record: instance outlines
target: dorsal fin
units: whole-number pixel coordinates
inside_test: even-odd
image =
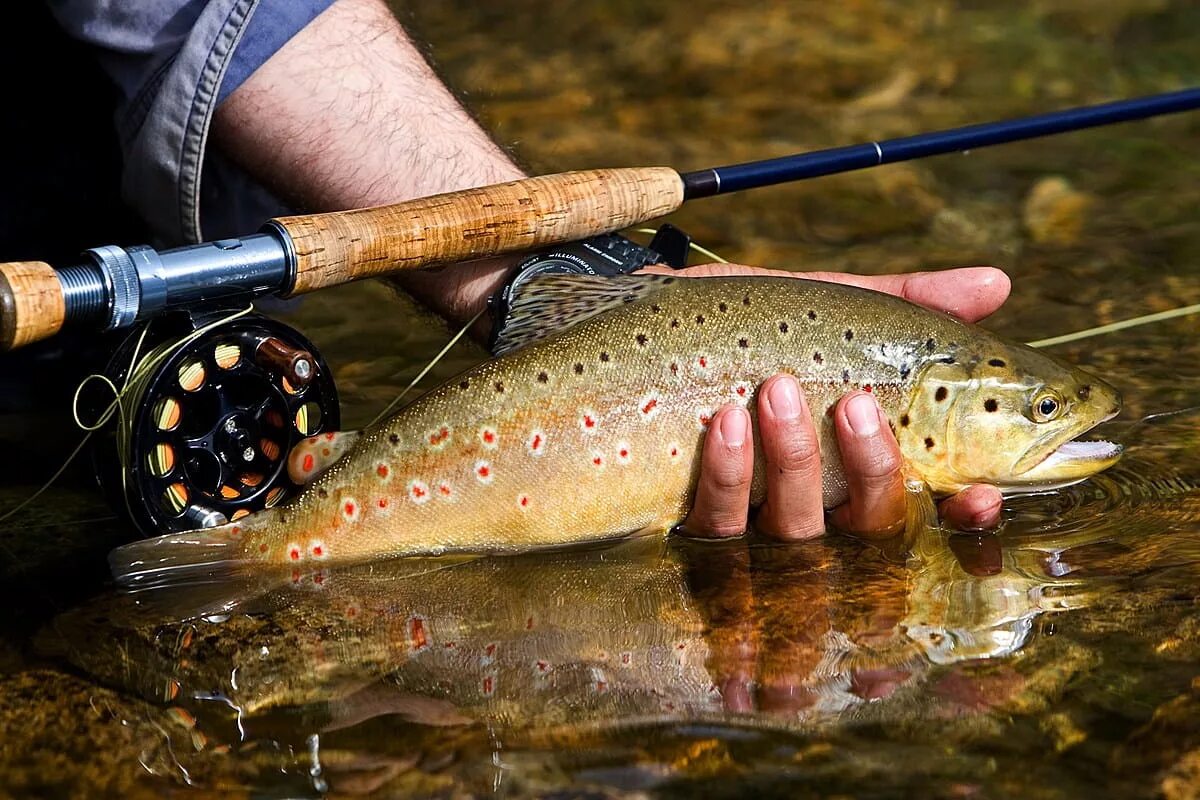
[[[493,354],[500,355],[571,327],[586,319],[656,293],[677,279],[670,276],[650,275],[603,276],[583,275],[544,275],[533,278],[519,287],[509,312],[506,326],[492,346]]]

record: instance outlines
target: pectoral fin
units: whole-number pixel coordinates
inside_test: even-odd
[[[940,525],[937,509],[928,486],[918,478],[906,477],[905,483],[906,497],[906,507],[904,537],[905,546],[911,551],[916,551],[931,540],[931,536],[940,534]],[[936,539],[940,543],[940,536]]]

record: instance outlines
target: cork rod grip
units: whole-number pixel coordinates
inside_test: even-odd
[[[477,259],[579,239],[616,230],[670,213],[683,203],[683,185],[678,173],[666,167],[582,170],[428,197],[385,207],[280,218],[274,221],[290,235],[298,261],[292,295],[395,271]]]
[[[65,301],[62,285],[52,266],[42,262],[10,262],[0,264],[0,351],[9,351],[52,336],[62,328],[65,314]]]

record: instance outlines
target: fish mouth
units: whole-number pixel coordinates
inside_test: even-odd
[[[1040,455],[1035,447],[1018,463],[1016,472],[1021,486],[1012,487],[1012,493],[1023,491],[1039,491],[1062,487],[1084,480],[1114,465],[1120,458],[1123,452],[1123,445],[1105,440],[1081,440],[1072,437],[1056,444],[1052,442],[1049,450]],[[1117,416],[1115,411],[1095,424],[1099,424]],[[1021,469],[1028,462],[1028,467]]]

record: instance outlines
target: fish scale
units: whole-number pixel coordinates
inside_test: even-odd
[[[754,393],[764,380],[781,371],[796,375],[808,399],[821,442],[824,505],[831,508],[847,498],[831,414],[836,401],[852,388],[871,390],[906,444],[916,389],[932,365],[975,364],[1016,347],[943,314],[931,312],[897,298],[848,286],[801,280],[757,277],[692,279],[641,276],[607,280],[573,276],[540,278],[513,310],[514,340],[500,342],[502,354],[433,390],[359,438],[350,450],[287,505],[212,531],[161,537],[114,552],[117,575],[170,574],[191,564],[309,566],[311,562],[349,562],[388,556],[456,551],[509,551],[610,538],[645,529],[667,529],[686,514],[696,482],[706,424],[721,406],[736,402],[754,411]],[[936,448],[928,434],[907,443],[923,459]],[[763,457],[755,458],[754,501],[763,499]],[[538,336],[546,325],[565,328],[550,336]]]

